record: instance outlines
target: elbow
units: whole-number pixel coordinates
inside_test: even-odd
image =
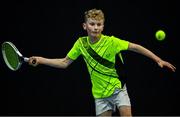
[[[68,66],[73,62],[71,61],[66,58],[62,59],[61,58],[60,67],[61,68],[65,69],[68,68]]]
[[[69,65],[68,64],[64,64],[61,68],[63,69],[67,69]]]
[[[62,69],[67,69],[68,67],[68,65],[66,65],[62,67],[64,68]]]

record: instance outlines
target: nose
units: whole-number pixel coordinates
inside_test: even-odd
[[[94,29],[97,30],[98,28],[97,24],[96,26],[95,24]]]

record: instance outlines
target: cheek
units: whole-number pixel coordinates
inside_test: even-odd
[[[100,29],[102,32],[104,28],[104,27],[103,25]]]
[[[86,26],[86,30],[89,30],[87,31],[92,30],[92,27],[90,26]]]

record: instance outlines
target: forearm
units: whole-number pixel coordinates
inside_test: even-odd
[[[161,62],[161,58],[159,57],[149,50],[140,45],[136,44],[132,44],[132,43],[128,46],[130,46],[129,49],[130,50],[141,54],[148,57],[158,63],[160,60]]]
[[[176,67],[172,65],[172,64],[168,62],[163,60],[159,57],[149,50],[140,45],[132,43],[129,43],[128,51],[129,50],[130,50],[141,54],[150,58],[156,62],[161,68],[166,67],[170,69],[174,72],[175,72],[176,68]]]
[[[32,56],[34,57],[30,57],[29,60],[29,64],[33,66],[37,66],[37,65],[41,64],[57,68],[63,68],[64,69],[68,67],[73,61],[68,58],[69,57],[54,59],[50,59],[42,57],[36,56]]]
[[[67,64],[65,59],[64,58],[56,59],[50,59],[41,57],[40,61],[39,59],[39,64],[42,64],[46,65],[57,68],[67,68],[68,65]]]

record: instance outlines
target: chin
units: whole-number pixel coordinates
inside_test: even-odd
[[[91,36],[95,38],[97,38],[101,35],[99,34],[92,34]]]

